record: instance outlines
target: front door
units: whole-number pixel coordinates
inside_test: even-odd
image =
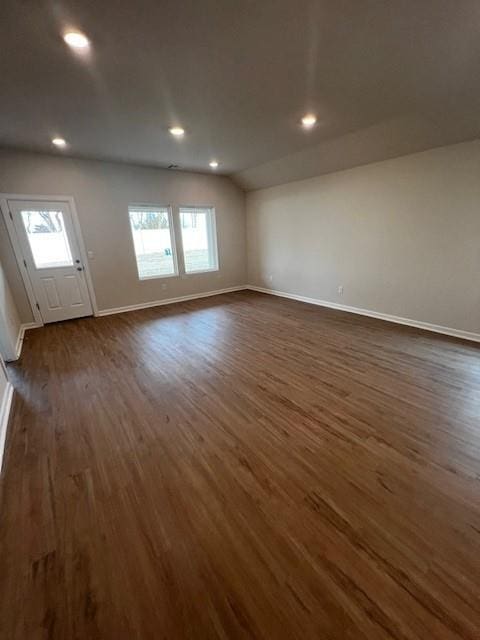
[[[42,319],[46,323],[92,315],[92,308],[70,209],[68,202],[60,202],[9,200],[8,205],[23,256]]]

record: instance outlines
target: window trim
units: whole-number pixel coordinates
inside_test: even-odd
[[[133,203],[129,203],[127,209],[128,223],[129,225],[133,251],[135,259],[138,277],[139,281],[161,280],[179,276],[179,269],[175,233],[174,229],[173,208],[172,204],[164,204],[140,203],[137,202]],[[139,269],[139,265],[135,248],[135,243],[130,215],[131,209],[135,210],[135,206],[139,209],[152,209],[153,211],[161,209],[167,209],[168,213],[169,228],[173,262],[174,272],[169,274],[147,276],[141,277]]]
[[[177,207],[179,227],[181,236],[183,266],[184,276],[194,276],[199,274],[216,272],[220,270],[219,261],[217,236],[216,215],[216,210],[214,205],[208,204],[190,204],[186,205],[180,203]],[[194,209],[206,209],[210,211],[211,223],[208,230],[209,242],[214,254],[214,266],[210,268],[190,271],[186,271],[185,260],[185,253],[183,245],[183,235],[181,223],[181,209],[193,210]]]

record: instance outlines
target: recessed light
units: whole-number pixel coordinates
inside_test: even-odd
[[[214,160],[209,163],[209,166],[214,169],[218,167],[218,162]]]
[[[180,137],[184,135],[185,132],[183,128],[177,126],[169,128],[169,131],[172,135],[176,137]]]
[[[90,43],[88,38],[83,34],[79,32],[71,31],[65,33],[63,37],[65,42],[71,47],[75,49],[83,49],[88,48]]]
[[[301,122],[303,127],[307,129],[311,128],[316,124],[317,120],[316,116],[312,114],[307,114],[302,118]]]
[[[55,138],[51,140],[53,144],[58,147],[66,147],[67,144],[65,139],[61,138]]]

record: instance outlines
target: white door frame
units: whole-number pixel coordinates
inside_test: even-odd
[[[0,208],[2,212],[19,269],[23,280],[35,322],[39,327],[44,324],[40,311],[37,307],[37,303],[33,288],[29,274],[24,263],[24,258],[11,216],[8,205],[8,200],[46,201],[49,202],[66,202],[69,206],[75,232],[83,265],[87,287],[92,306],[94,316],[98,316],[98,309],[86,251],[76,209],[74,198],[71,196],[53,195],[42,195],[22,194],[0,193]]]

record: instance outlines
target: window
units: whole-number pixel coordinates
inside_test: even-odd
[[[218,261],[215,220],[215,212],[213,208],[209,207],[180,207],[180,221],[185,269],[185,273],[191,273],[214,270],[218,270]]]
[[[171,212],[170,207],[144,206],[130,205],[129,214],[139,277],[141,279],[159,278],[174,275],[178,275]]]
[[[61,211],[48,210],[22,210],[21,215],[35,265],[37,269],[69,266],[73,265],[73,262],[64,224],[63,215]]]
[[[178,275],[178,269],[175,242],[175,234],[181,231],[184,270],[186,274],[192,274],[218,270],[218,258],[215,219],[215,211],[213,207],[184,206],[174,210],[175,220],[174,225],[171,207],[166,206],[144,205],[129,205],[129,216],[139,276],[140,280]]]

